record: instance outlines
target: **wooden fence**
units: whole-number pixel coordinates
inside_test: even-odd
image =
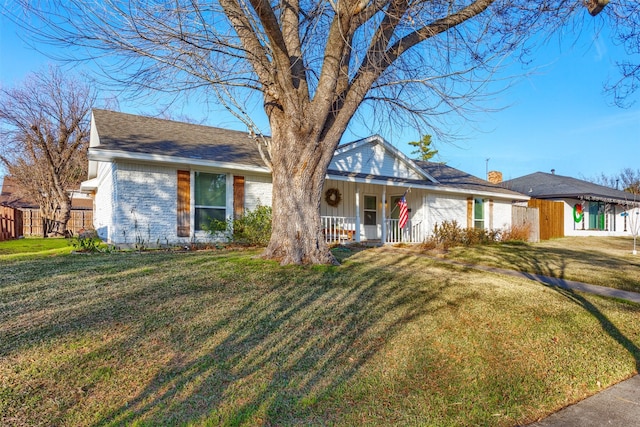
[[[515,228],[529,229],[529,235],[528,242],[540,242],[540,231],[539,210],[536,208],[521,206],[512,206],[512,227]]]
[[[5,206],[0,206],[0,241],[15,239],[23,235],[23,229],[22,212],[17,209]]]
[[[42,220],[39,209],[27,209],[22,211],[23,217],[23,226],[24,236],[42,236],[43,228]],[[67,229],[74,234],[76,234],[83,229],[93,229],[93,212],[90,210],[71,210],[71,217],[67,225]]]
[[[540,240],[547,240],[553,238],[564,237],[564,203],[545,200],[531,199],[527,202],[529,207],[539,208]]]

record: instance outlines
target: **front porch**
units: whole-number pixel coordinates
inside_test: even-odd
[[[364,232],[362,232],[364,226],[356,221],[356,217],[321,216],[322,229],[326,242],[330,244],[357,243],[372,241],[378,241],[382,244],[391,243],[422,243],[426,238],[425,230],[423,230],[423,222],[413,223],[410,219],[402,230],[399,227],[399,219],[386,219],[382,225],[380,238],[368,238]]]

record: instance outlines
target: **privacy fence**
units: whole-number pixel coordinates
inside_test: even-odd
[[[3,241],[17,238],[23,235],[23,216],[21,211],[17,209],[5,206],[0,206],[0,241]]]
[[[43,220],[39,209],[26,209],[22,211],[23,219],[23,236],[43,236]],[[93,228],[93,212],[90,210],[71,210],[71,217],[67,225],[67,230],[76,235],[80,230]],[[54,233],[60,228],[60,224],[54,224],[52,228],[51,224],[48,228],[52,229]]]

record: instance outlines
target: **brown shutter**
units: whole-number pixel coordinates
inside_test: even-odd
[[[234,176],[233,187],[233,205],[234,217],[237,218],[241,217],[244,213],[244,188],[245,178],[242,176]]]
[[[473,216],[473,212],[474,200],[472,197],[468,197],[470,198],[467,198],[467,228],[472,228],[474,227]]]
[[[177,237],[190,237],[190,171],[185,171],[177,170],[178,189],[177,194]]]

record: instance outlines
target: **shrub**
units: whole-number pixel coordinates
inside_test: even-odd
[[[230,241],[236,243],[254,246],[266,246],[271,236],[271,225],[272,211],[271,207],[259,205],[253,210],[247,210],[244,215],[238,218],[225,221],[212,219],[205,230],[211,234],[226,233]]]
[[[272,207],[258,205],[255,210],[249,210],[242,216],[233,221],[233,238],[234,242],[260,246],[266,246],[271,236]]]
[[[509,229],[503,232],[502,237],[502,241],[509,242],[517,241],[518,242],[528,242],[531,230],[531,226],[528,224],[523,224],[521,225],[514,225]]]
[[[422,244],[422,248],[426,250],[439,248],[446,250],[452,247],[461,246],[470,246],[474,245],[495,243],[501,240],[502,234],[500,230],[493,230],[469,228],[461,228],[455,219],[451,221],[444,221],[439,224],[435,224],[432,236]]]
[[[101,241],[97,234],[96,230],[81,230],[77,235],[70,238],[70,243],[76,251],[83,252],[96,252],[100,251],[100,247]]]

